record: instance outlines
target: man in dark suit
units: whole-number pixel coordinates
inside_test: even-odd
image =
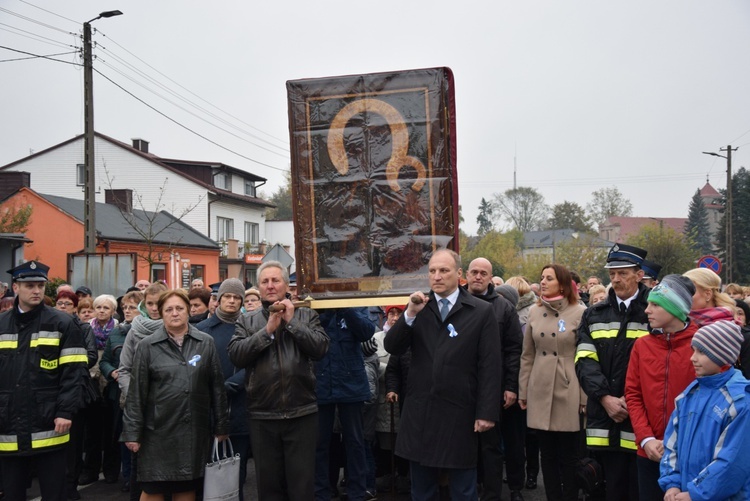
[[[458,286],[462,272],[459,255],[443,248],[434,253],[429,263],[430,294],[426,296],[420,291],[413,293],[404,314],[385,336],[385,348],[392,354],[401,354],[411,347],[412,358],[408,386],[409,399],[405,401],[396,447],[396,453],[410,461],[412,486],[412,499],[416,501],[437,499],[439,471],[443,470],[448,472],[452,500],[477,500],[476,473],[478,440],[476,435],[494,427],[502,402],[502,365],[497,361],[502,359],[499,326],[490,306]]]

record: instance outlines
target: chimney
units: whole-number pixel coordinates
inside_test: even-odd
[[[132,189],[105,189],[105,203],[115,206],[123,212],[132,213]]]
[[[133,138],[132,141],[133,148],[138,150],[144,153],[148,153],[149,152],[148,145],[149,147],[149,142],[143,139],[135,138]]]
[[[10,171],[8,172],[0,172],[0,200],[3,200],[23,187],[30,187],[30,172],[14,172]]]

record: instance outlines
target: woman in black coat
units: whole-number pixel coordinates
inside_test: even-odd
[[[123,438],[129,450],[138,453],[138,479],[143,490],[142,501],[163,500],[165,494],[171,494],[174,501],[193,501],[204,474],[204,467],[210,456],[211,435],[222,441],[228,437],[229,424],[223,374],[213,339],[188,323],[189,299],[182,289],[164,292],[157,303],[165,325],[140,343],[133,362],[132,379],[125,408]]]

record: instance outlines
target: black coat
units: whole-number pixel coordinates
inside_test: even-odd
[[[619,452],[631,452],[635,454],[637,447],[630,417],[618,424],[611,419],[600,401],[603,396],[610,395],[618,398],[624,396],[627,371],[633,346],[638,338],[649,335],[648,317],[645,311],[648,304],[647,299],[650,289],[643,284],[638,284],[638,296],[632,301],[625,315],[620,313],[616,295],[613,289],[609,291],[607,300],[600,302],[589,308],[583,314],[577,337],[576,372],[581,387],[588,397],[587,404],[587,425],[586,430],[588,447]]]
[[[497,421],[502,403],[502,364],[497,362],[502,359],[498,323],[489,304],[461,289],[457,300],[445,321],[441,321],[436,296],[431,292],[429,301],[410,326],[406,324],[404,314],[388,332],[384,341],[386,350],[396,355],[403,354],[410,348],[412,356],[407,387],[408,397],[405,402],[396,447],[397,454],[407,459],[429,467],[457,468],[464,469],[477,467],[477,435],[474,431],[475,420]],[[455,337],[449,336],[449,324],[455,331]]]
[[[26,313],[19,313],[17,298],[12,309],[0,314],[0,435],[5,436],[0,448],[0,456],[38,454],[68,446],[70,433],[55,433],[55,418],[72,419],[84,403],[84,389],[89,377],[86,367],[87,358],[80,326],[71,316],[41,304]]]
[[[497,293],[492,283],[489,283],[487,294],[482,296],[478,295],[476,297],[488,302],[492,307],[498,323],[501,340],[502,357],[503,375],[502,385],[503,391],[509,391],[518,394],[519,386],[520,360],[523,342],[523,335],[518,314],[514,306],[506,299]]]
[[[163,327],[140,342],[134,357],[131,382],[124,411],[122,441],[141,443],[138,455],[138,478],[142,481],[192,480],[202,477],[205,464],[209,460],[212,436],[229,434],[229,425],[227,403],[221,366],[213,339],[190,324],[181,351],[169,339]]]

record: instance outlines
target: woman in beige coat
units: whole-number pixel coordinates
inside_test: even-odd
[[[527,409],[527,423],[530,428],[536,429],[541,453],[541,464],[547,499],[551,501],[573,501],[578,499],[578,488],[575,482],[575,468],[579,457],[580,439],[580,415],[585,406],[586,398],[579,385],[575,371],[576,335],[585,307],[579,304],[577,290],[572,284],[571,274],[565,267],[555,264],[544,266],[541,276],[540,285],[541,294],[539,301],[531,308],[524,338],[519,381],[519,404],[522,409]]]

